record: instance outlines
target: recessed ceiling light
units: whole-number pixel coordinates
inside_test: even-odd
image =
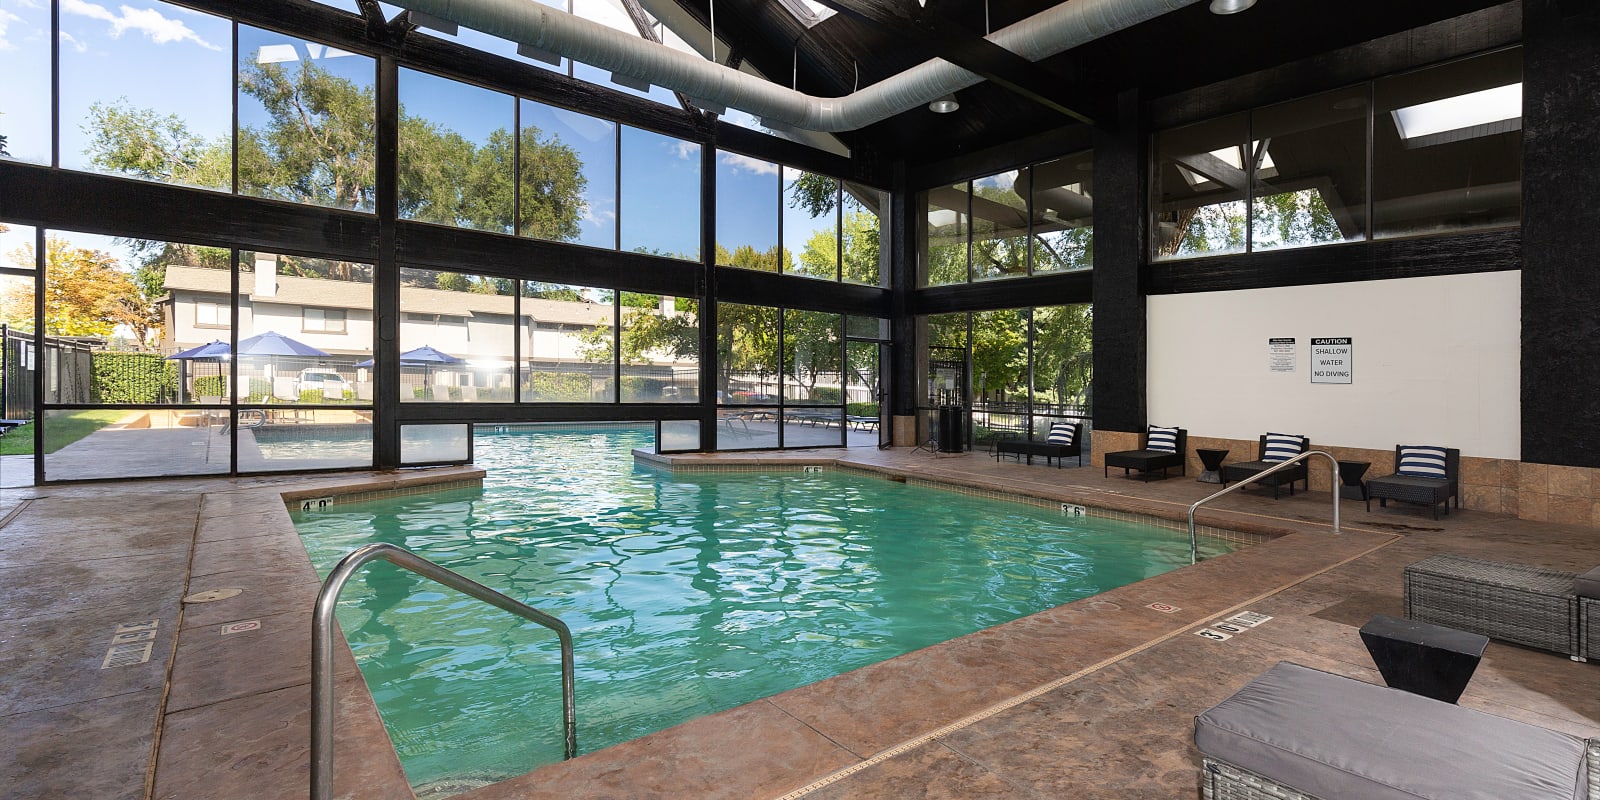
[[[944,114],[951,113],[959,109],[959,103],[953,94],[948,94],[930,102],[928,106],[929,110],[937,113]]]
[[[1210,13],[1220,15],[1231,15],[1249,9],[1255,4],[1256,0],[1212,0],[1209,6]]]

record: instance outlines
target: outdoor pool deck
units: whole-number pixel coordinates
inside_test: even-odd
[[[1325,491],[1273,499],[1254,491],[1227,496],[1201,522],[1235,530],[1285,533],[1266,543],[724,712],[462,795],[470,800],[552,798],[1198,797],[1199,759],[1191,744],[1192,718],[1280,659],[1380,683],[1356,632],[1374,613],[1400,614],[1403,565],[1442,551],[1572,570],[1600,564],[1600,529],[1531,522],[1464,509],[1436,522],[1418,506],[1366,511],[1358,500],[1343,502],[1345,534],[1328,531],[1331,500]],[[0,625],[0,668],[7,677],[0,698],[0,735],[13,745],[0,756],[0,786],[19,797],[304,798],[307,792],[310,608],[318,582],[289,522],[282,495],[321,496],[353,487],[474,479],[475,469],[0,488],[0,599],[10,611]],[[1161,482],[1102,476],[1099,466],[1063,469],[995,461],[986,455],[858,449],[677,457],[707,466],[835,461],[861,469],[1172,518],[1218,487],[1177,476]],[[1494,642],[1461,702],[1472,707],[1582,735],[1600,734],[1600,665]],[[341,695],[336,791],[340,797],[408,798],[409,789],[347,651],[336,668]],[[101,669],[120,624],[157,622],[148,662]],[[1274,617],[1221,643],[1191,634],[1204,623],[1247,610]],[[184,605],[186,594],[228,587],[244,590],[228,600]],[[256,629],[224,635],[225,624],[258,620]]]

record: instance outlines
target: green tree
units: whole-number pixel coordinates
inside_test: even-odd
[[[163,116],[154,110],[135,108],[123,97],[111,103],[96,102],[89,108],[89,121],[83,126],[90,139],[87,151],[91,165],[99,169],[153,180],[214,188],[228,188],[231,184],[232,161],[230,142],[226,136],[210,142],[188,130],[185,122],[175,114]]]
[[[128,327],[142,347],[154,325],[154,310],[141,294],[130,273],[123,271],[115,257],[102,251],[73,247],[66,240],[53,237],[46,241],[46,279],[44,291],[44,332],[52,335],[109,337],[120,324]],[[18,282],[7,289],[4,300],[8,321],[25,330],[34,329],[32,309],[34,292],[33,282]],[[34,250],[27,244],[12,256],[32,263]]]
[[[242,190],[291,201],[370,211],[375,206],[376,136],[373,90],[331,74],[311,61],[263,64],[252,58],[248,67],[240,71],[240,90],[260,101],[269,116],[264,126],[240,130],[239,177]]]
[[[446,291],[465,292],[470,290],[472,283],[470,279],[460,273],[448,272],[438,272],[433,288]]]

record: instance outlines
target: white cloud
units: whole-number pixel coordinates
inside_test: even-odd
[[[743,171],[758,175],[777,175],[779,171],[778,165],[773,163],[740,154],[723,151],[718,154],[719,161],[737,171]]]
[[[125,31],[132,30],[143,34],[156,44],[191,41],[207,49],[219,52],[222,48],[203,39],[180,20],[167,18],[154,9],[136,9],[126,5],[119,6],[120,15],[113,13],[106,7],[80,0],[61,0],[61,11],[107,22],[112,26],[112,37],[119,38]]]
[[[10,51],[15,49],[15,45],[9,41],[8,36],[9,27],[13,23],[22,22],[21,18],[0,7],[0,52]]]
[[[70,46],[76,53],[83,53],[87,52],[88,48],[87,44],[78,40],[73,37],[66,31],[61,31],[59,37],[61,42]]]
[[[678,159],[683,160],[697,159],[699,157],[700,147],[697,143],[679,140],[670,145],[671,150]]]

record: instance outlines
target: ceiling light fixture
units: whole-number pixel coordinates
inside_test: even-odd
[[[951,113],[959,109],[960,105],[956,98],[953,94],[948,94],[931,101],[928,106],[929,110],[935,113],[944,114]]]
[[[1211,0],[1209,7],[1211,13],[1219,15],[1230,15],[1244,11],[1255,5],[1256,0]]]

